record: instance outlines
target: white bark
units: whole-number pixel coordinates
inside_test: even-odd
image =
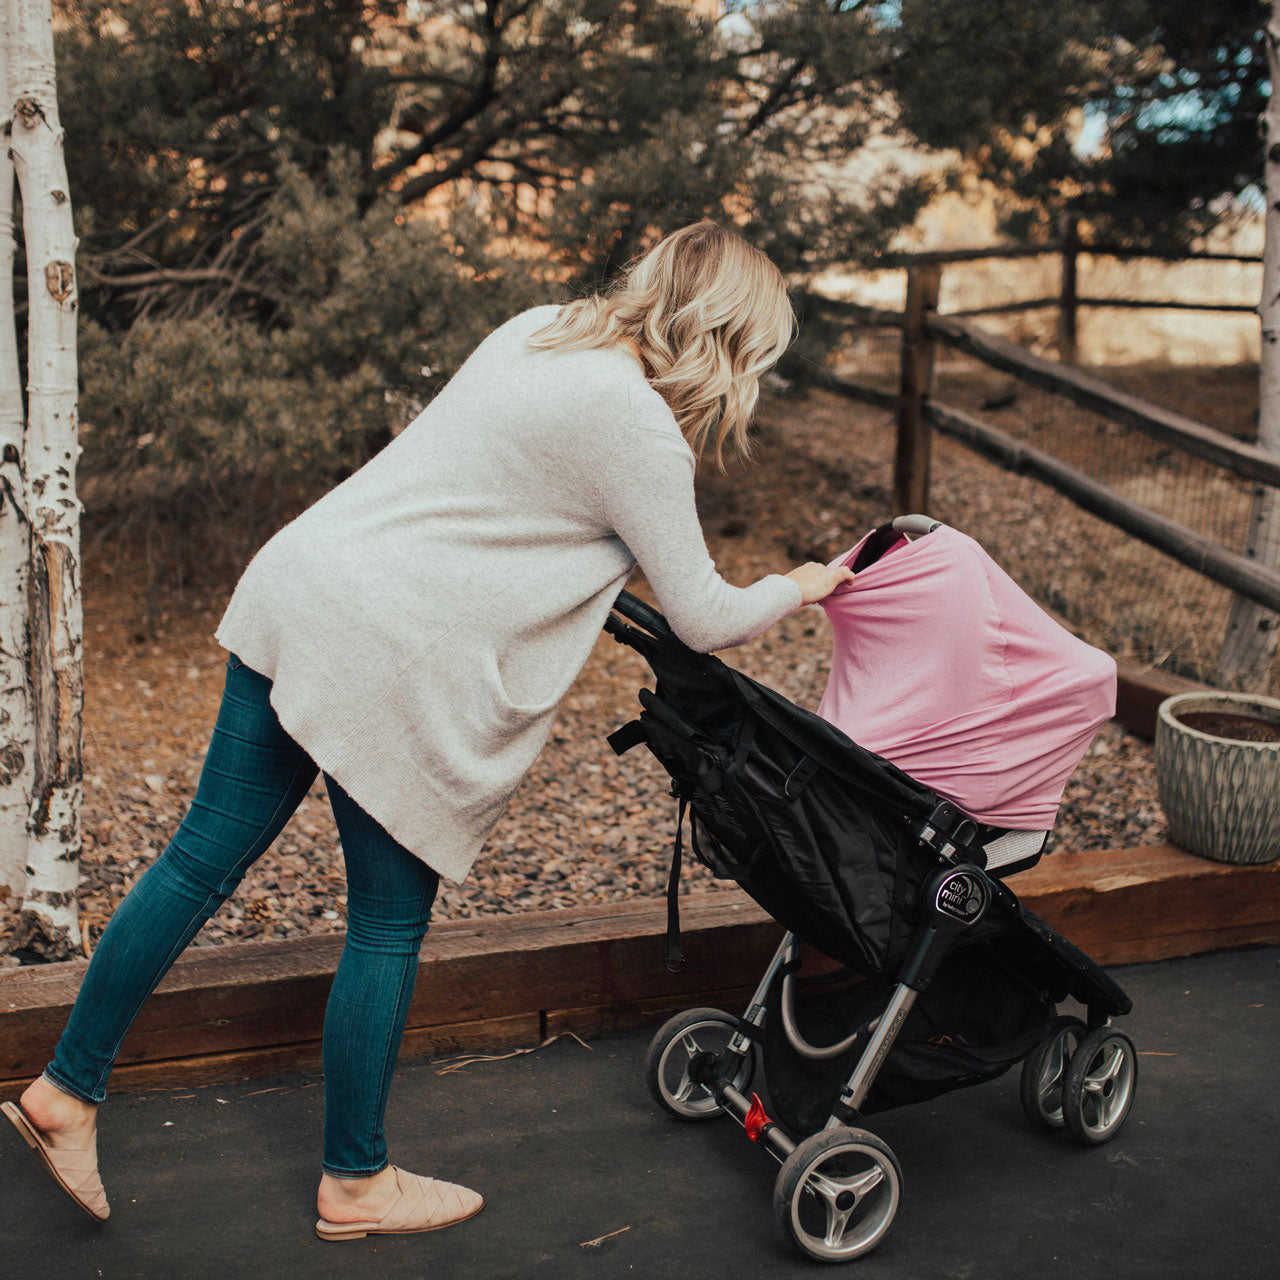
[[[1258,445],[1280,455],[1280,92],[1272,92],[1265,115],[1266,131],[1265,193],[1266,199],[1264,265],[1260,308],[1261,338]],[[1219,661],[1219,675],[1224,683],[1253,691],[1265,691],[1280,632],[1280,615],[1252,602],[1237,598],[1233,604]],[[1268,486],[1256,487],[1245,554],[1271,567],[1280,568],[1280,491]],[[1271,85],[1280,85],[1280,12],[1273,8],[1266,32]]]
[[[32,695],[35,707],[35,767],[21,936],[27,945],[51,958],[70,954],[78,941],[76,903],[80,847],[82,704],[82,619],[79,583],[79,502],[75,493],[77,376],[75,338],[78,299],[74,266],[75,242],[55,88],[51,0],[13,0],[18,29],[11,47],[12,147],[21,198],[28,267],[29,328],[26,436],[27,509],[31,520],[30,619]]]
[[[25,484],[22,460],[24,417],[14,311],[13,274],[15,251],[13,216],[15,176],[7,138],[0,142],[0,917],[13,909],[24,890],[28,819],[32,784],[33,742],[28,685],[27,601],[29,530],[25,512]],[[11,0],[0,0],[0,103],[11,104],[9,69],[14,17]]]

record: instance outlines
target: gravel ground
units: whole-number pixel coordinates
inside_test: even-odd
[[[85,950],[90,950],[123,894],[164,847],[192,795],[221,690],[224,655],[211,636],[231,583],[198,597],[175,598],[152,635],[136,634],[140,575],[89,560],[85,566],[86,702],[84,849],[81,902]],[[467,882],[442,886],[436,919],[560,907],[661,893],[675,816],[666,776],[643,749],[615,759],[603,738],[636,712],[636,692],[650,677],[640,657],[602,634],[589,662],[563,704],[551,740],[520,788]],[[809,558],[830,560],[886,514],[891,443],[885,415],[818,390],[801,399],[773,400],[761,408],[756,464],[700,478],[699,508],[712,552],[724,576],[741,584]],[[315,786],[275,846],[249,872],[242,887],[196,938],[196,945],[343,930],[346,906],[342,858],[322,785]],[[1162,840],[1150,747],[1111,724],[1104,729],[1069,785],[1054,841],[1065,848],[1122,847]],[[733,663],[803,705],[816,705],[825,681],[830,639],[824,613],[811,607],[729,655]],[[1000,519],[1010,527],[1035,530],[1031,496],[1000,502]],[[962,491],[989,482],[989,475],[954,470],[945,483]],[[686,876],[685,890],[717,887],[696,864]],[[1040,549],[1046,557],[1061,553],[1056,535]],[[646,595],[644,581],[634,578],[630,589]]]

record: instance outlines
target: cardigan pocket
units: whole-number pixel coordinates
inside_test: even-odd
[[[495,708],[501,718],[522,722],[538,718],[557,708],[563,697],[563,691],[549,700],[545,697],[528,702],[517,701],[509,691],[503,676],[499,655],[490,649],[485,655],[486,676],[494,695]]]

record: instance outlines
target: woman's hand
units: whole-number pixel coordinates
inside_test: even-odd
[[[830,567],[816,562],[809,562],[794,569],[786,575],[801,587],[804,605],[817,603],[832,593],[837,587],[854,580],[854,572],[846,566]]]

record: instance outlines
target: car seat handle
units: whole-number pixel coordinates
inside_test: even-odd
[[[941,526],[942,522],[922,514],[906,514],[894,518],[891,523],[893,529],[898,532],[913,535],[924,535],[932,532]]]

